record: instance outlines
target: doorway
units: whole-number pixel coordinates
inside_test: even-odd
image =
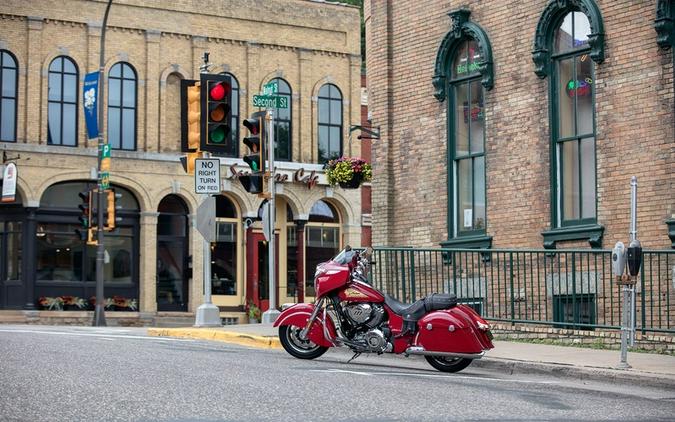
[[[158,208],[157,247],[156,297],[158,311],[186,312],[188,308],[188,293],[189,281],[187,268],[188,264],[188,210],[182,199],[175,195],[169,195],[162,200]]]
[[[246,299],[247,303],[252,302],[258,306],[263,312],[269,309],[269,258],[268,244],[262,233],[251,233],[249,236],[249,243],[247,261],[247,290]],[[277,264],[276,271],[276,287],[278,291],[278,279],[279,273]],[[275,235],[275,241],[278,246],[278,235]],[[277,263],[279,255],[277,246],[276,251]]]

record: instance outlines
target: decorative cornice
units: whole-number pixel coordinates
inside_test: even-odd
[[[534,46],[532,53],[532,57],[535,64],[535,72],[539,78],[544,78],[548,76],[549,70],[548,64],[550,61],[551,47],[555,30],[564,16],[573,11],[580,11],[585,14],[589,21],[591,29],[589,36],[590,56],[592,60],[599,64],[604,61],[604,26],[601,13],[594,0],[550,0],[543,12],[536,28]]]
[[[444,101],[446,94],[450,55],[454,52],[459,43],[468,39],[472,39],[476,41],[481,54],[481,61],[478,65],[478,72],[482,75],[481,84],[488,90],[492,89],[494,85],[494,80],[492,54],[491,45],[488,37],[485,31],[478,25],[469,20],[471,11],[467,9],[460,9],[448,13],[452,21],[452,28],[446,34],[441,42],[437,52],[434,74],[432,80],[435,90],[434,96],[440,101]]]
[[[657,33],[657,44],[662,48],[666,49],[675,45],[675,0],[658,0],[657,6],[656,17],[654,23],[654,27]]]

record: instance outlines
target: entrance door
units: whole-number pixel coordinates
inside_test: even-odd
[[[179,311],[186,312],[188,308],[188,295],[189,281],[186,269],[188,258],[188,210],[183,200],[175,195],[169,195],[160,202],[157,231],[157,262],[156,293],[157,307],[158,311]]]
[[[159,311],[187,311],[187,290],[188,284],[184,277],[185,273],[184,269],[185,261],[185,245],[183,239],[174,239],[170,240],[158,240],[157,261],[157,305]]]
[[[252,233],[249,237],[247,263],[247,304],[250,300],[257,305],[263,312],[269,309],[269,277],[268,244],[262,233]],[[276,287],[278,291],[278,264],[276,269]],[[278,234],[275,238],[277,247],[276,254],[278,263]]]

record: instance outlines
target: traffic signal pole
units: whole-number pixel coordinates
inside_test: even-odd
[[[269,308],[262,314],[262,323],[273,323],[281,313],[277,309],[276,270],[275,237],[275,189],[274,172],[275,168],[274,161],[274,149],[275,144],[274,135],[274,118],[272,110],[268,110],[265,116],[266,123],[265,127],[268,132],[268,158],[267,173],[269,194],[268,209],[268,221],[262,224],[268,224],[269,229],[268,254]]]
[[[98,109],[99,134],[98,139],[98,191],[96,195],[97,211],[97,218],[98,222],[97,227],[96,278],[96,300],[94,313],[93,326],[106,326],[104,295],[104,258],[105,254],[104,235],[104,225],[103,221],[104,211],[104,201],[105,195],[102,183],[102,155],[103,147],[105,143],[102,130],[103,126],[103,106],[101,101],[104,97],[104,93],[105,41],[107,22],[112,2],[112,0],[108,0],[102,24],[100,46],[98,97],[97,103]]]

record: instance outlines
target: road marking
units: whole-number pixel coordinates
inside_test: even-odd
[[[95,333],[67,332],[56,331],[22,330],[0,329],[0,332],[15,333],[42,334],[54,335],[77,336],[107,338],[114,337],[124,339],[134,339],[156,341],[164,341],[187,342],[193,342],[196,340],[158,337],[130,335],[116,335],[109,333],[105,334]]]
[[[365,376],[401,376],[416,377],[439,378],[464,379],[482,381],[491,381],[516,383],[533,384],[559,384],[558,382],[552,381],[520,380],[514,380],[488,377],[442,374],[428,374],[420,373],[398,372],[373,372],[353,371],[330,368],[328,369],[310,369],[310,371],[318,372],[337,373],[344,373]]]

